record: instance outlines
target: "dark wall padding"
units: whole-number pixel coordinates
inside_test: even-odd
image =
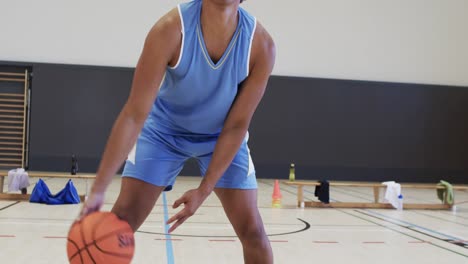
[[[297,179],[321,179],[378,181],[391,180],[410,182],[435,182],[441,179],[461,183],[468,183],[468,87],[463,87],[308,78],[272,76],[265,95],[253,119],[250,130],[250,146],[259,178],[287,178],[290,161],[297,164]],[[30,158],[31,170],[69,170],[71,153],[78,154],[81,171],[95,171],[112,125],[128,95],[134,69],[123,68],[46,64],[31,64],[33,68],[31,142]],[[199,170],[192,161],[181,174],[188,175],[199,175]]]
[[[298,178],[349,180],[358,180],[437,181],[441,179],[447,179],[454,182],[468,182],[468,88],[443,86],[324,79],[279,77],[272,77],[268,89],[251,125],[251,147],[258,174],[265,177],[278,178],[285,177],[288,173],[288,162],[295,162],[297,166]]]
[[[84,171],[95,171],[98,164],[112,126],[129,93],[134,70],[121,68],[91,67],[42,64],[34,65],[33,71],[34,75],[32,85],[31,145],[30,154],[30,169],[37,170],[46,170],[69,171],[71,164],[71,154],[77,154],[79,163],[79,170]]]

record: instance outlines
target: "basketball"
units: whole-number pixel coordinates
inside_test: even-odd
[[[68,236],[67,247],[67,251],[68,259],[71,264],[102,264],[106,263],[119,264],[127,264],[131,262],[134,252],[134,238],[133,231],[128,223],[118,218],[114,213],[108,212],[96,212],[86,216],[80,221],[74,223],[70,229]]]

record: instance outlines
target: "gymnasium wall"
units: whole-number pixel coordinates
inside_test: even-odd
[[[468,0],[400,0],[386,1],[364,0],[338,0],[330,1],[308,0],[248,0],[242,5],[257,16],[274,37],[279,51],[274,75],[344,79],[455,85],[468,86],[468,37],[466,33]],[[124,0],[91,0],[73,1],[51,0],[25,0],[21,1],[3,1],[0,10],[0,19],[2,40],[0,44],[0,60],[134,67],[140,52],[146,34],[157,19],[181,1],[161,0],[128,1]]]
[[[392,180],[411,182],[435,182],[443,179],[453,182],[468,182],[468,87],[412,84],[295,77],[272,76],[265,95],[255,115],[250,128],[250,145],[259,178],[286,178],[290,162],[297,164],[297,179],[322,179],[375,181]],[[23,65],[33,69],[32,86],[31,125],[29,165],[32,170],[69,171],[71,154],[78,154],[80,170],[92,172],[96,170],[110,130],[128,94],[134,69],[128,68],[30,63],[0,62],[0,70],[2,65]],[[198,168],[189,162],[182,174],[187,175],[199,175]]]

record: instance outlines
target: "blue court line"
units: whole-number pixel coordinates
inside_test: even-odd
[[[164,217],[165,234],[166,242],[166,247],[167,263],[170,264],[174,264],[173,246],[172,245],[171,236],[168,231],[170,226],[167,224],[166,224],[168,220],[168,212],[167,201],[165,192],[163,192],[163,197]]]

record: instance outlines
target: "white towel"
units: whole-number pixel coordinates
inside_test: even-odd
[[[381,183],[387,186],[387,187],[385,195],[385,201],[389,202],[393,207],[399,210],[403,210],[403,197],[401,191],[401,185],[393,181],[389,181],[387,182],[386,182]]]
[[[18,169],[14,169],[9,171],[8,174],[8,191],[11,192],[15,192],[27,187],[30,186],[28,173],[24,170],[24,169],[20,168]]]

